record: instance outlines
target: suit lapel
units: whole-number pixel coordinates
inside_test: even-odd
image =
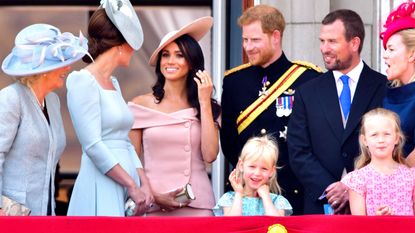
[[[338,100],[337,89],[335,83],[334,77],[331,71],[329,71],[322,77],[322,81],[321,85],[315,92],[319,97],[323,111],[324,115],[325,115],[328,122],[338,140],[341,142],[344,129],[342,119],[339,102]]]
[[[342,139],[343,144],[357,126],[358,128],[360,123],[361,118],[367,111],[368,106],[375,92],[377,91],[379,83],[372,79],[370,73],[370,68],[364,63],[364,67],[360,76],[353,99],[349,117],[347,121],[346,127]]]

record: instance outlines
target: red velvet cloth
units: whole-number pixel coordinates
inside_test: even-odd
[[[388,217],[340,216],[309,215],[309,216],[275,217],[128,217],[28,217],[0,217],[0,232],[9,233],[45,233],[49,232],[66,233],[139,233],[149,232],[153,233],[177,232],[184,233],[188,232],[197,233],[211,232],[216,233],[228,232],[235,233],[267,233],[269,226],[279,223],[283,225],[288,231],[288,233],[309,233],[313,232],[324,233],[376,232],[377,233],[386,232],[396,233],[415,232],[415,217],[404,217],[392,216]]]

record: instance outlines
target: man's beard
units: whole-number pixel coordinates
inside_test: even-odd
[[[324,62],[326,70],[345,70],[351,67],[352,59],[351,54],[348,58],[343,61],[340,61],[342,60],[336,58],[334,64],[330,65],[325,62]]]

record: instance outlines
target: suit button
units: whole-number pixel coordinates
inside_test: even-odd
[[[296,188],[294,191],[295,194],[298,194],[299,192]]]
[[[184,149],[186,152],[190,151],[190,146],[188,145],[187,144],[184,148]]]
[[[189,122],[186,122],[184,125],[185,128],[189,128],[190,124]]]
[[[261,129],[260,133],[261,131],[261,134],[265,135],[263,134],[266,134],[267,131],[265,130],[267,129]]]
[[[190,174],[190,173],[189,169],[185,169],[184,171],[184,175],[187,176],[191,175]]]
[[[342,155],[343,157],[347,157],[347,153],[343,152]]]

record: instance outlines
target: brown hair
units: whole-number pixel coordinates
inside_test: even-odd
[[[343,24],[345,29],[345,37],[347,41],[351,41],[354,37],[358,37],[360,40],[359,50],[359,54],[362,50],[365,34],[364,25],[362,20],[360,16],[355,12],[351,10],[345,9],[341,9],[339,10],[333,11],[326,15],[322,22],[323,25],[333,24],[336,20],[340,20]]]
[[[111,21],[103,8],[99,8],[94,12],[89,21],[88,28],[88,51],[92,57],[94,59],[106,51],[115,46],[121,45],[127,42],[121,33]],[[92,61],[88,56],[84,56],[83,61],[87,63],[91,63]]]
[[[396,132],[399,138],[398,144],[394,148],[392,156],[393,160],[400,164],[406,164],[403,155],[403,149],[405,138],[402,132],[400,125],[400,121],[399,117],[396,113],[386,109],[382,108],[377,108],[368,112],[363,116],[361,126],[359,139],[360,153],[359,157],[356,158],[355,169],[361,168],[369,164],[371,160],[370,152],[366,145],[364,144],[363,139],[366,131],[365,124],[368,119],[372,117],[379,116],[384,117],[382,118],[390,119],[393,123]]]
[[[285,20],[281,12],[277,9],[271,6],[267,5],[257,5],[246,10],[239,18],[238,22],[241,27],[245,25],[253,23],[255,21],[260,21],[262,26],[262,32],[270,34],[277,30],[279,31],[282,37],[285,27]]]

